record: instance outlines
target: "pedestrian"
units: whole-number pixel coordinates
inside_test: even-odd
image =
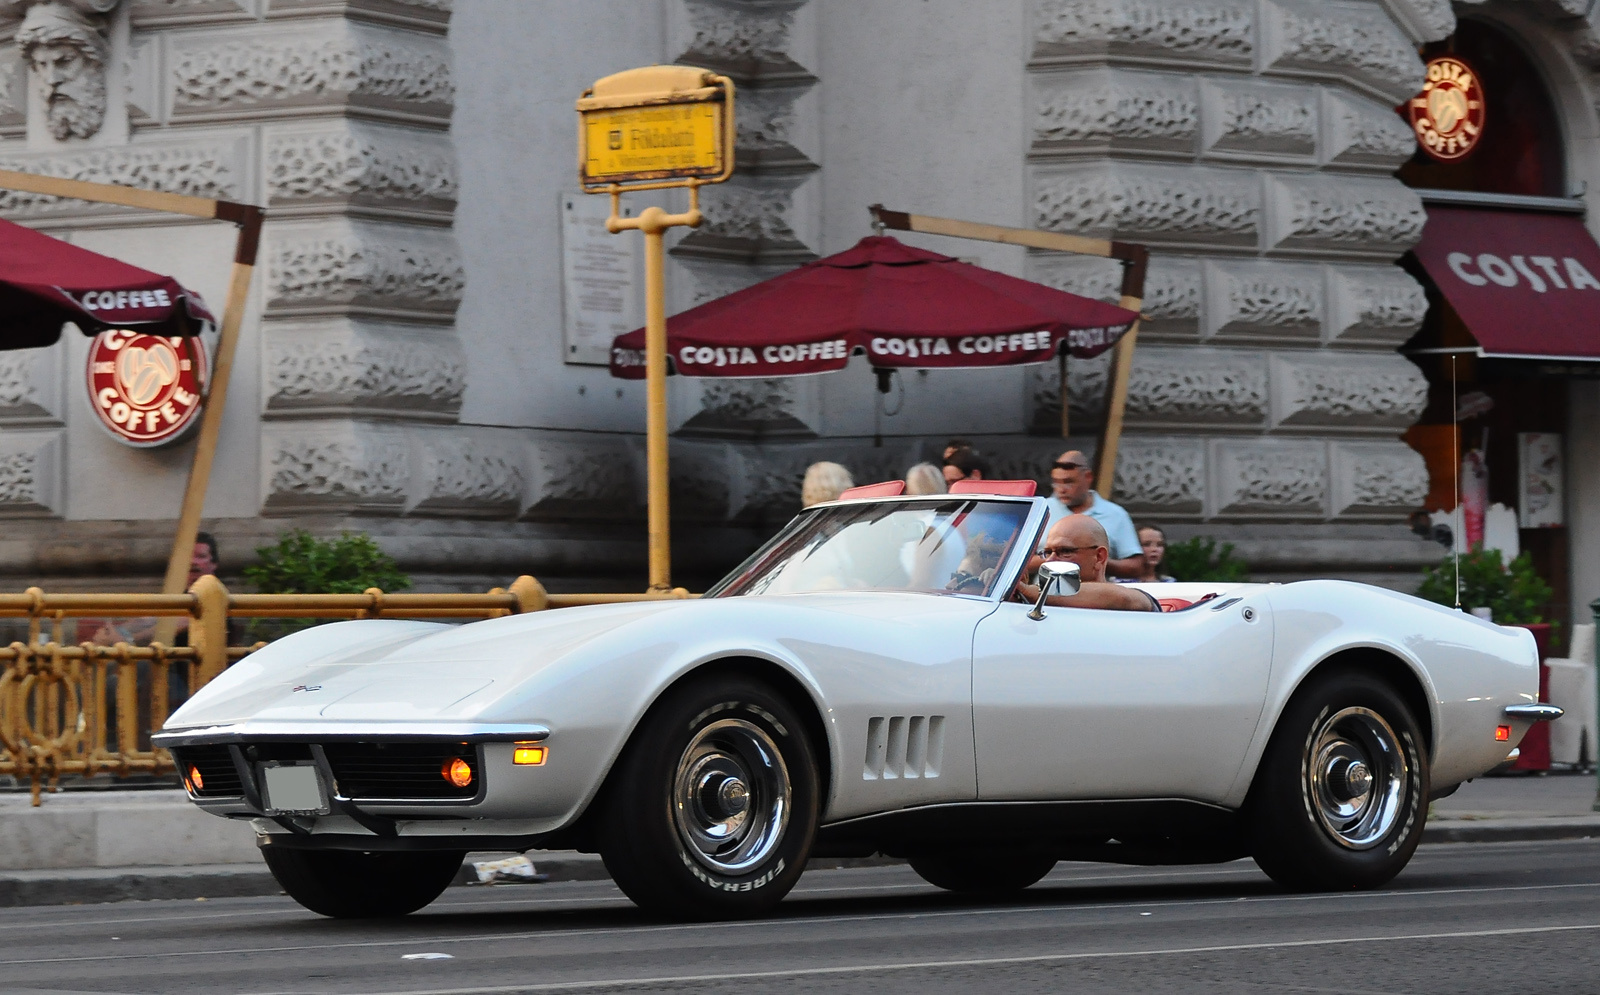
[[[844,491],[854,486],[853,480],[847,469],[838,463],[824,461],[813,464],[807,468],[802,485],[802,508],[808,508],[814,505],[837,500]]]
[[[946,493],[948,489],[940,468],[930,463],[919,463],[909,470],[905,479],[907,485],[905,493],[909,495],[929,495]]]
[[[1154,583],[1175,582],[1175,578],[1162,572],[1166,549],[1165,531],[1155,525],[1138,526],[1137,534],[1142,550],[1142,566],[1138,576],[1131,578],[1116,578],[1118,582],[1137,583]]]
[[[942,473],[947,486],[963,480],[983,480],[990,476],[989,463],[970,448],[963,448],[957,450],[945,459]]]
[[[1111,549],[1105,571],[1113,579],[1132,579],[1140,575],[1144,568],[1144,554],[1130,516],[1121,506],[1097,494],[1093,489],[1094,472],[1086,456],[1075,450],[1062,453],[1052,465],[1051,474],[1052,496],[1047,502],[1050,526],[1063,517],[1075,514],[1085,514],[1099,521],[1107,533]]]
[[[948,461],[950,457],[960,450],[967,449],[973,450],[976,454],[976,450],[968,440],[957,438],[952,438],[947,443],[944,449],[941,457],[942,461]]]

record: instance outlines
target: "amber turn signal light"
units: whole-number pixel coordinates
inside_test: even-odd
[[[191,791],[197,793],[204,788],[203,776],[196,766],[191,766],[188,771],[188,780],[191,786]]]
[[[515,765],[543,765],[547,755],[546,747],[523,743],[517,743],[514,748],[513,761]]]
[[[1512,730],[1510,725],[1497,725],[1495,732],[1495,741],[1506,742],[1510,739]]]
[[[470,764],[465,760],[458,757],[448,761],[443,765],[441,773],[445,780],[459,788],[465,788],[472,783],[474,774]]]

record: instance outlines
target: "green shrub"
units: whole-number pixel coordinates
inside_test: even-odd
[[[1529,553],[1524,552],[1506,565],[1499,550],[1485,550],[1480,546],[1460,556],[1461,606],[1465,609],[1484,607],[1491,608],[1494,622],[1501,624],[1533,624],[1545,621],[1543,613],[1553,594],[1552,588],[1535,573]],[[1448,606],[1455,606],[1455,567],[1451,557],[1446,557],[1442,562],[1424,571],[1424,578],[1417,592],[1419,597]]]
[[[1244,561],[1233,558],[1234,544],[1224,542],[1219,549],[1214,539],[1198,536],[1180,543],[1172,543],[1167,546],[1165,559],[1161,568],[1180,582],[1242,582],[1248,580],[1249,568]]]
[[[280,535],[277,545],[258,547],[259,564],[245,568],[242,575],[262,593],[285,594],[333,593],[338,594],[359,593],[374,587],[390,593],[410,587],[410,579],[369,535],[362,533],[342,532],[338,539],[320,539],[301,529],[293,529]]]

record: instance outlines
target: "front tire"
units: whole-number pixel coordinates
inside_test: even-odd
[[[820,779],[812,747],[797,711],[768,686],[742,677],[724,676],[688,684],[669,692],[645,717],[613,771],[602,816],[599,849],[614,882],[642,909],[674,918],[708,920],[757,915],[771,910],[793,886],[804,869],[818,822]]]
[[[1405,867],[1420,841],[1425,822],[1429,780],[1428,761],[1419,726],[1409,707],[1388,683],[1366,673],[1336,672],[1310,681],[1290,700],[1270,741],[1246,807],[1253,859],[1279,884],[1296,891],[1360,890],[1386,884]]]
[[[465,855],[463,851],[369,852],[334,850],[303,850],[269,846],[261,850],[268,868],[290,897],[309,910],[328,917],[357,919],[399,917],[417,911],[435,900],[455,878]]]
[[[943,889],[958,893],[978,895],[1002,895],[1023,890],[1036,883],[1052,870],[1057,862],[1054,857],[1027,853],[1007,854],[976,851],[968,853],[927,853],[910,856],[908,862],[914,871],[927,882]]]

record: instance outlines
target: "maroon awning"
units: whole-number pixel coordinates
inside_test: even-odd
[[[165,337],[197,334],[213,317],[199,296],[173,280],[65,242],[17,224],[0,220],[0,350],[47,346],[58,341],[64,322],[74,322],[88,336],[117,327]]]
[[[1422,240],[1412,251],[1479,343],[1479,354],[1492,358],[1600,360],[1600,248],[1578,217],[1489,209],[1430,206]]]
[[[674,316],[668,320],[668,355],[674,373],[706,377],[779,377],[844,369],[852,353],[863,351],[873,366],[883,368],[985,367],[1044,362],[1065,348],[1082,359],[1098,355],[1115,344],[1137,318],[1135,312],[965,263],[882,236],[872,236],[849,249]],[[644,379],[644,330],[640,328],[615,338],[610,361],[614,377]]]

